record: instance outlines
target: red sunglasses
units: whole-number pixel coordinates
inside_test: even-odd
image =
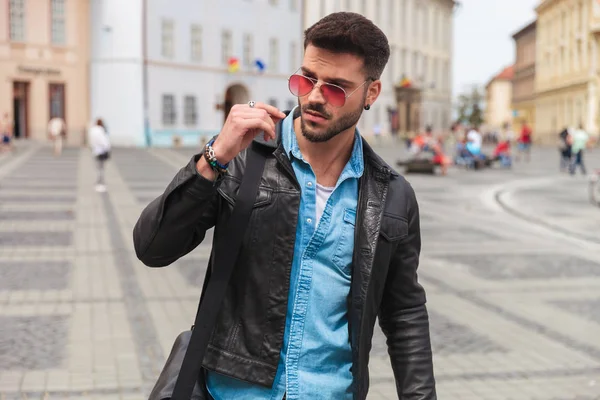
[[[343,107],[347,99],[368,81],[368,79],[349,94],[341,87],[334,84],[324,82],[323,81],[319,87],[323,97],[328,103],[335,107]],[[308,95],[317,86],[318,80],[314,78],[312,78],[296,73],[288,78],[290,92],[295,96],[302,97]]]

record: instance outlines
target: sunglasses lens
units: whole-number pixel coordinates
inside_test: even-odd
[[[289,80],[289,89],[292,94],[298,97],[304,96],[311,92],[314,86],[313,82],[305,77],[301,75],[292,75]]]
[[[346,98],[346,94],[342,88],[333,85],[327,84],[323,84],[321,88],[323,96],[328,103],[335,107],[342,107],[345,103]]]

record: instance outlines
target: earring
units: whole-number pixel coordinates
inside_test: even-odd
[[[368,110],[366,111],[370,110],[370,107],[372,107],[368,104],[364,106],[364,110]]]

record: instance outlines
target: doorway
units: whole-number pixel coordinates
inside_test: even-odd
[[[243,85],[239,84],[235,84],[228,87],[225,94],[224,109],[224,121],[226,120],[233,105],[238,104],[244,104],[250,101],[248,89]]]
[[[29,100],[29,82],[21,82],[15,81],[13,84],[13,110],[14,132],[14,136],[16,139],[20,139],[29,137],[28,110]]]

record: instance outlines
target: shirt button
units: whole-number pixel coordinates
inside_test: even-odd
[[[309,181],[308,183],[307,181],[307,186],[310,187],[314,186],[313,185],[313,183]]]
[[[311,218],[307,218],[306,222],[310,224],[312,223],[312,219]]]

